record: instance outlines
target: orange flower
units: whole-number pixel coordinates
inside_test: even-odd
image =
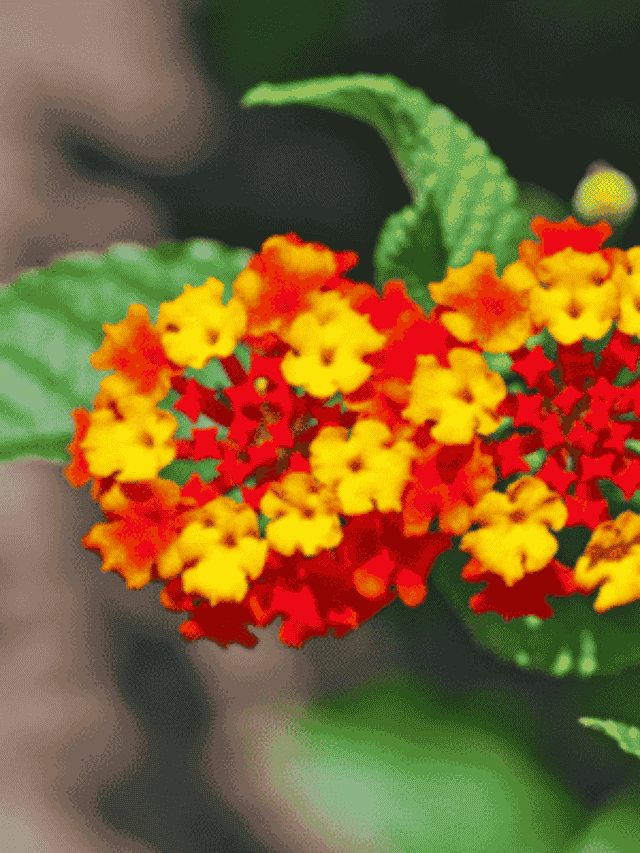
[[[355,266],[359,260],[356,252],[334,252],[320,243],[306,243],[293,233],[285,235],[274,235],[264,242],[260,252],[252,257],[248,265],[235,280],[232,294],[244,303],[249,315],[248,335],[258,337],[273,332],[277,332],[292,321],[300,311],[307,307],[307,298],[311,292],[319,290],[331,282],[335,286],[343,272]]]
[[[115,369],[134,382],[139,393],[146,394],[159,388],[166,389],[162,397],[168,393],[170,378],[173,374],[181,372],[181,368],[172,368],[163,348],[159,335],[151,324],[146,306],[138,304],[131,304],[125,319],[116,324],[103,324],[105,338],[100,347],[90,358],[91,365],[98,370]]]
[[[101,553],[103,560],[102,571],[114,570],[121,574],[130,589],[139,589],[150,581],[154,562],[178,536],[187,519],[183,510],[192,508],[196,503],[195,499],[182,497],[180,487],[172,481],[159,478],[150,482],[127,485],[115,484],[100,499],[104,511],[115,516],[115,520],[95,525],[83,539],[83,545],[87,548]]]
[[[505,269],[500,279],[496,272],[496,258],[487,252],[476,252],[470,263],[458,269],[449,268],[446,277],[442,282],[429,284],[429,292],[437,303],[456,310],[442,313],[440,320],[450,333],[465,343],[477,340],[484,350],[491,352],[508,352],[518,349],[533,333],[529,310],[529,292],[537,285],[537,280],[527,266],[521,262],[512,263]]]

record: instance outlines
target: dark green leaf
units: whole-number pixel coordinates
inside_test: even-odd
[[[253,254],[250,250],[231,248],[215,241],[193,240],[187,243],[166,243],[152,249],[129,245],[114,245],[103,254],[79,253],[55,261],[46,268],[26,272],[0,294],[0,461],[32,456],[68,462],[67,448],[73,433],[72,409],[82,405],[89,408],[102,380],[109,372],[95,370],[88,359],[104,340],[103,323],[116,323],[124,319],[131,304],[141,303],[147,306],[152,322],[156,320],[159,303],[177,298],[187,283],[197,287],[213,276],[226,283],[225,298],[230,296],[232,283]]]
[[[402,279],[406,284],[409,295],[428,313],[436,305],[424,283],[441,279],[446,271],[446,256],[441,237],[440,226],[431,195],[424,194],[419,201],[388,217],[379,236],[374,256],[375,283],[380,288],[391,279]]]

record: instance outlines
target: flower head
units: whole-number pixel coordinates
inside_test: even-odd
[[[612,523],[598,481],[609,477],[629,500],[640,485],[640,463],[627,455],[625,441],[640,438],[633,420],[617,423],[618,415],[640,414],[640,380],[621,388],[616,379],[622,367],[636,372],[640,349],[628,336],[640,330],[640,287],[636,281],[640,250],[601,249],[608,227],[585,228],[572,220],[557,224],[538,219],[531,226],[542,242],[523,241],[519,259],[497,277],[495,257],[482,252],[430,288],[438,304],[428,316],[408,295],[403,281],[388,282],[382,294],[341,274],[357,262],[355,253],[333,251],[290,234],[270,237],[235,281],[233,299],[223,305],[223,283],[214,278],[162,305],[154,328],[143,306],[132,306],[122,323],[104,326],[105,341],[91,359],[95,368],[116,370],[102,382],[92,412],[75,409],[76,430],[66,475],[78,487],[93,478],[92,496],[107,515],[82,541],[103,556],[103,569],[118,571],[132,589],[160,579],[164,606],[189,614],[179,629],[187,640],[207,637],[225,647],[234,641],[251,648],[257,641],[251,630],[282,617],[281,642],[299,647],[310,637],[348,634],[396,598],[415,607],[427,596],[427,576],[437,557],[461,535],[460,549],[472,553],[461,578],[488,585],[469,602],[475,612],[498,611],[506,620],[530,613],[546,618],[553,613],[546,596],[584,593],[602,583],[596,611],[640,598],[640,520],[628,512]],[[596,532],[574,572],[554,559],[559,545],[552,531],[584,523]],[[215,460],[214,478],[203,483],[197,470],[183,487],[157,476],[172,460]],[[183,373],[187,366],[198,369],[216,357],[230,385],[210,388]],[[172,405],[195,425],[203,416],[213,422],[176,439],[177,419],[158,405],[171,389],[180,398]],[[509,352],[510,372],[522,376],[532,393],[488,367],[482,352]],[[528,337],[546,327],[557,337],[557,365],[538,345],[528,349]],[[582,352],[580,337],[602,336],[616,319],[620,322],[595,364],[593,352]],[[496,484],[498,475],[525,474],[503,492]],[[239,342],[250,351],[250,367],[233,352]],[[502,435],[506,418],[520,431]]]

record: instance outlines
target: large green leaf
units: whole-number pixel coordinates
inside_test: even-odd
[[[562,785],[517,743],[500,735],[489,719],[479,719],[477,703],[453,704],[441,702],[426,689],[394,677],[390,682],[363,687],[309,709],[310,713],[274,731],[263,762],[268,787],[279,792],[280,802],[296,815],[305,835],[321,837],[330,848],[343,851],[374,850],[402,853],[440,852],[495,853],[559,851],[584,823],[584,812]]]
[[[633,755],[640,757],[640,730],[635,726],[630,726],[610,720],[603,720],[584,717],[579,719],[579,722],[586,727],[601,731],[605,733],[617,741],[620,749]]]
[[[89,361],[90,354],[98,349],[104,338],[102,323],[116,323],[124,319],[131,304],[142,303],[148,307],[152,321],[156,321],[159,303],[178,298],[187,283],[198,287],[212,275],[225,283],[227,298],[234,280],[253,254],[250,250],[231,248],[215,241],[193,240],[185,243],[169,242],[151,249],[133,245],[114,245],[102,254],[80,253],[56,260],[46,268],[28,271],[0,293],[0,460],[8,461],[21,457],[32,456],[65,462],[70,460],[66,450],[74,430],[71,409],[80,406],[90,407],[102,380],[110,372],[94,370]]]
[[[496,256],[499,270],[517,257],[517,244],[528,235],[528,212],[518,202],[518,186],[507,173],[503,162],[490,153],[487,145],[445,107],[432,103],[423,91],[411,87],[392,75],[382,76],[360,74],[350,77],[337,76],[276,85],[265,83],[249,90],[241,101],[244,106],[305,104],[333,110],[359,119],[372,125],[386,142],[412,197],[412,205],[387,220],[382,229],[375,255],[377,283],[405,275],[422,285],[424,297],[418,300],[429,308],[428,283],[442,279],[447,265],[458,268],[469,262],[477,250],[492,252]],[[434,210],[440,227],[434,227]]]
[[[565,598],[550,597],[549,602],[554,610],[554,616],[546,620],[531,616],[505,621],[501,615],[493,612],[476,615],[469,606],[470,597],[484,589],[485,584],[470,583],[462,579],[461,572],[471,555],[456,548],[439,556],[428,578],[455,611],[477,642],[504,660],[515,663],[522,668],[542,671],[558,677],[572,674],[584,677],[595,675],[616,675],[626,668],[640,663],[640,601],[614,608],[599,615],[593,608],[596,592],[588,596],[578,594]],[[582,541],[589,533],[586,528],[573,528],[561,532],[558,539],[572,537],[573,543],[565,542],[557,556],[565,565],[573,565],[586,542]],[[571,545],[576,553],[570,556]]]

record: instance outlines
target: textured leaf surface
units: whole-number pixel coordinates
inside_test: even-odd
[[[630,726],[610,720],[603,720],[584,717],[579,719],[580,723],[585,726],[603,732],[612,738],[616,740],[620,748],[624,751],[634,755],[640,758],[640,730],[634,726]]]
[[[517,258],[517,246],[521,239],[532,236],[528,229],[528,212],[519,204],[517,183],[506,173],[505,164],[491,153],[487,145],[445,107],[432,103],[422,90],[411,87],[396,77],[361,74],[350,77],[330,77],[277,85],[262,84],[248,91],[241,102],[246,106],[306,104],[336,111],[364,121],[373,126],[385,141],[412,196],[412,205],[391,217],[383,226],[375,255],[377,283],[405,276],[422,285],[429,301],[426,285],[442,278],[447,266],[458,267],[470,262],[477,249],[496,254],[499,270]],[[432,219],[434,210],[440,227],[435,229]]]
[[[115,245],[102,254],[80,253],[56,260],[46,268],[26,272],[0,293],[0,461],[32,456],[67,462],[69,458],[66,450],[74,429],[71,410],[79,406],[90,408],[101,381],[111,371],[97,371],[90,365],[89,357],[104,340],[103,323],[116,323],[125,318],[129,306],[134,303],[145,304],[154,323],[161,302],[178,298],[187,283],[199,287],[212,275],[226,284],[226,296],[230,295],[232,282],[254,253],[250,250],[231,248],[215,241],[193,240],[185,243],[174,242],[162,244],[152,249],[129,245]]]
[[[460,618],[477,642],[504,660],[515,663],[521,668],[541,671],[560,677],[571,674],[586,678],[595,675],[618,675],[623,669],[640,664],[640,601],[597,614],[592,608],[597,592],[587,596],[579,594],[565,598],[548,597],[548,601],[554,610],[554,616],[544,621],[532,616],[506,621],[498,613],[475,614],[469,606],[469,599],[487,585],[467,582],[461,578],[462,569],[470,558],[469,553],[453,550],[440,555],[429,576],[429,584],[433,583]],[[585,543],[578,543],[576,550],[582,551]]]

